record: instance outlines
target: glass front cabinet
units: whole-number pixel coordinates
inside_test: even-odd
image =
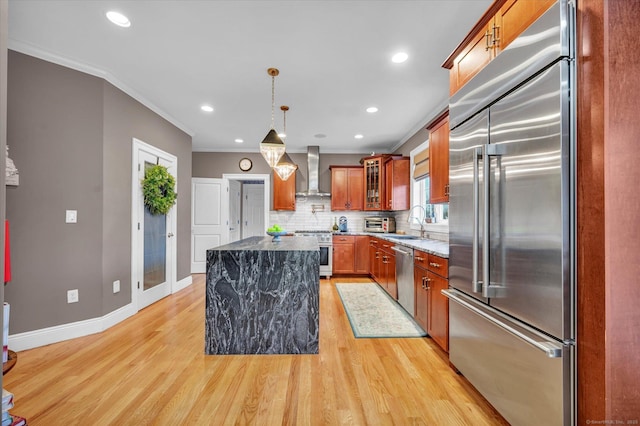
[[[364,209],[377,211],[384,210],[383,200],[384,198],[385,183],[384,174],[384,160],[386,156],[364,157],[363,158],[365,186],[365,204]]]

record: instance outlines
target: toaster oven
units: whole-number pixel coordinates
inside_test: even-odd
[[[395,233],[396,226],[395,222],[395,218],[391,217],[368,217],[364,219],[364,232],[390,233]]]

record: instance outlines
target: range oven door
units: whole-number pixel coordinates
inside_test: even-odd
[[[320,276],[324,276],[328,279],[332,274],[332,245],[321,244],[319,245],[320,253],[320,266],[319,270]]]

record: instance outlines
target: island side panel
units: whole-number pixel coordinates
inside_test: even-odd
[[[205,354],[318,354],[319,347],[319,250],[282,250],[280,245],[272,251],[261,242],[260,249],[224,250],[209,250],[207,254]]]

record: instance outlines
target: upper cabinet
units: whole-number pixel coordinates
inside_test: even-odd
[[[273,176],[273,210],[286,210],[295,211],[295,173],[289,177],[285,182],[274,171]]]
[[[391,157],[385,161],[385,186],[384,196],[386,210],[408,210],[410,207],[410,158],[406,157],[397,158]]]
[[[385,179],[384,161],[387,156],[373,156],[363,158],[362,160],[364,167],[364,188],[365,192],[364,201],[364,210],[384,210],[383,198],[385,189]]]
[[[449,117],[447,112],[442,115],[428,128],[429,132],[429,165],[430,187],[430,203],[444,203],[449,201]]]
[[[467,36],[441,66],[450,70],[450,94],[452,95],[465,84],[504,49],[521,33],[539,17],[553,4],[556,0],[496,0],[485,13]]]
[[[361,160],[364,166],[364,210],[371,211],[406,210],[409,208],[410,167],[410,159],[407,157],[386,154],[384,155],[366,157]]]
[[[363,186],[364,182],[362,166],[330,166],[331,174],[331,210],[363,210],[364,198]]]

